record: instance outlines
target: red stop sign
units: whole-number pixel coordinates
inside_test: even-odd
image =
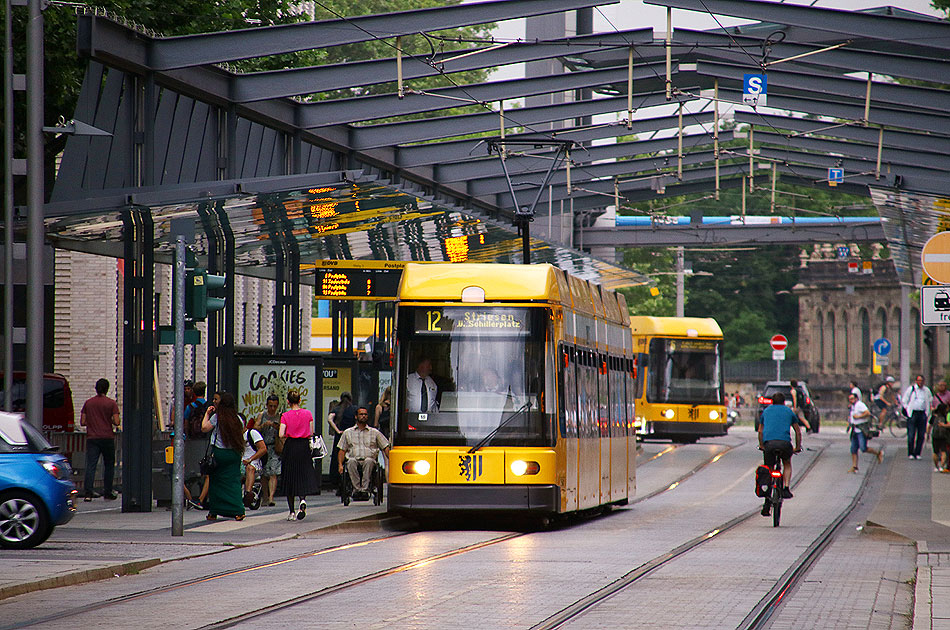
[[[779,334],[775,334],[770,340],[770,344],[773,350],[783,350],[787,348],[788,342],[787,338],[783,335]]]

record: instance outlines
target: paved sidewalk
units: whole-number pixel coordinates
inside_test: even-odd
[[[141,513],[121,513],[120,501],[108,503],[100,498],[88,503],[80,502],[77,513],[70,523],[56,528],[48,541],[32,550],[4,550],[0,558],[0,600],[24,593],[93,581],[138,572],[165,562],[203,555],[226,552],[237,548],[267,543],[324,530],[378,531],[387,528],[395,519],[386,515],[385,505],[373,506],[371,502],[354,502],[345,508],[331,490],[320,495],[308,497],[307,517],[301,521],[287,522],[287,500],[281,497],[276,506],[248,512],[244,521],[220,518],[214,522],[206,521],[207,511],[189,510],[184,512],[184,536],[171,536],[171,509],[162,507]]]

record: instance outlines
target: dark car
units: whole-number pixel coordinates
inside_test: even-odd
[[[757,399],[758,404],[756,414],[756,428],[758,424],[758,419],[765,407],[772,404],[772,396],[780,391],[785,397],[785,405],[792,407],[791,386],[790,381],[769,381]],[[803,381],[798,381],[797,386],[800,408],[814,433],[818,433],[820,426],[820,414],[808,389],[807,384]]]
[[[0,548],[23,549],[37,546],[49,537],[55,526],[68,522],[75,515],[77,490],[70,479],[71,469],[65,457],[45,439],[41,432],[27,422],[20,414],[0,412]]]

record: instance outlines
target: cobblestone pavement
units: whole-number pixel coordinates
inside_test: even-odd
[[[3,599],[0,629],[62,610],[216,574],[213,578],[58,620],[44,620],[42,628],[113,628],[132,618],[139,628],[198,627],[397,566],[402,570],[241,623],[238,627],[403,628],[440,628],[477,625],[482,628],[528,628],[667,551],[762,505],[752,492],[754,469],[761,459],[750,430],[737,427],[729,436],[675,448],[663,443],[645,443],[638,471],[638,497],[667,487],[667,491],[600,517],[573,520],[542,532],[527,532],[462,554],[431,560],[434,555],[500,538],[512,530],[487,529],[478,519],[395,536],[378,530],[312,529],[358,513],[342,511],[330,501],[314,510],[314,522],[290,532],[281,510],[260,515],[254,527],[230,522],[191,525],[188,548],[164,550],[164,556],[181,558],[131,575]],[[830,427],[805,442],[812,448],[794,459],[796,471],[815,465],[794,489],[796,497],[785,504],[781,528],[758,516],[712,538],[572,620],[567,627],[734,628],[855,495],[864,477],[844,472],[850,464],[847,437]],[[774,628],[911,628],[943,628],[950,619],[950,538],[938,532],[922,539],[923,553],[918,553],[915,539],[892,529],[892,522],[909,527],[923,518],[893,510],[894,497],[929,480],[940,493],[949,476],[933,475],[895,456],[901,442],[892,440],[884,466],[861,465],[869,482],[864,499],[844,524],[837,537],[769,621]],[[173,543],[163,531],[152,531],[152,540],[139,528],[127,546],[153,552]],[[52,557],[84,542],[80,530],[66,528],[49,544]],[[119,550],[123,536],[119,529],[108,544]],[[259,542],[275,541],[239,548],[233,542]]]

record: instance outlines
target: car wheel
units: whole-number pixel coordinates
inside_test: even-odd
[[[40,544],[48,538],[53,529],[45,507],[34,495],[23,491],[10,491],[0,495],[0,547],[12,549],[25,549],[34,547]]]

